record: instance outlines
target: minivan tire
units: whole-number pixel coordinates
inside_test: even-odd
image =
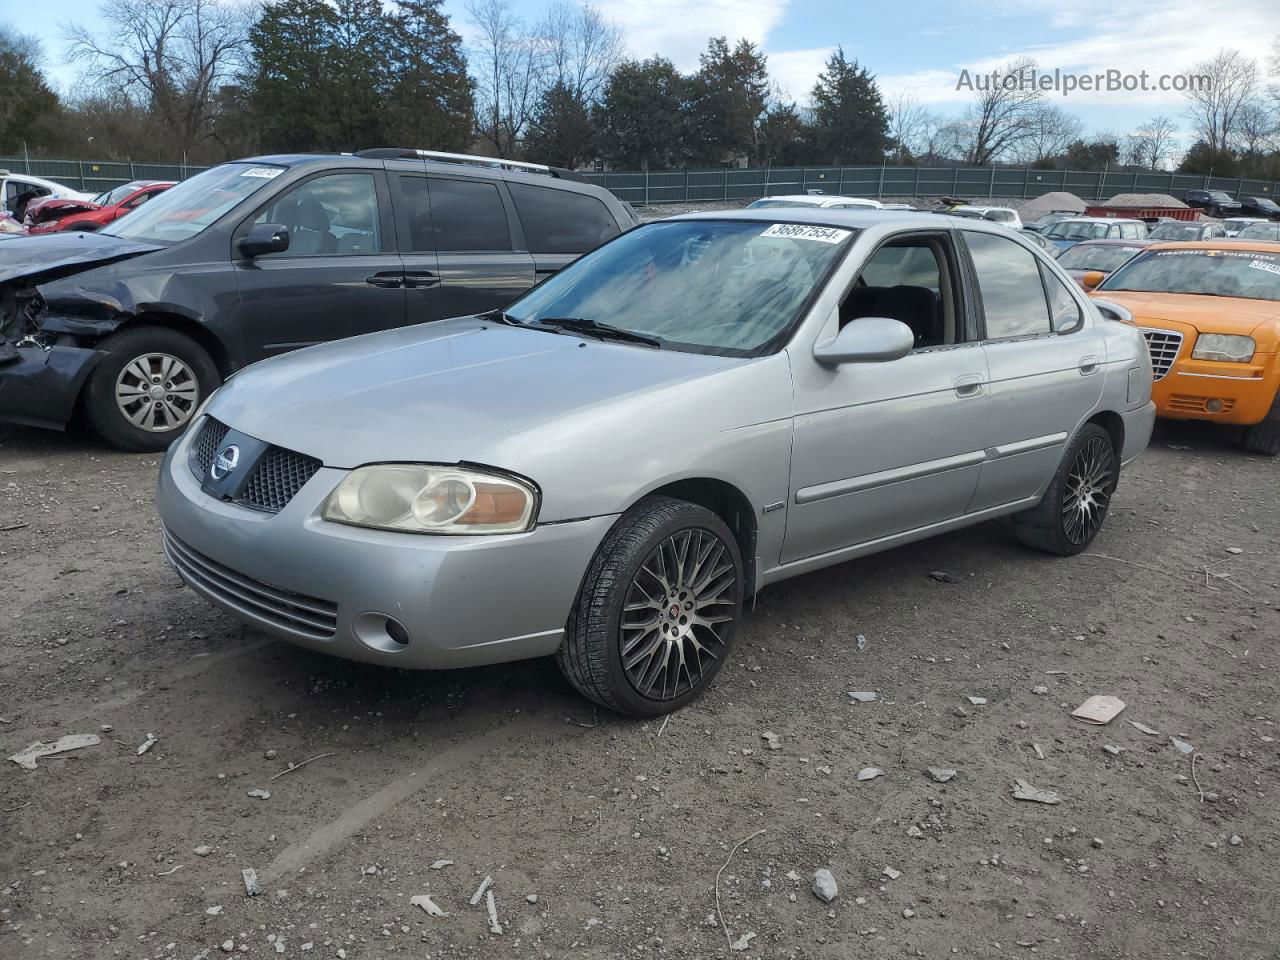
[[[1246,427],[1241,438],[1241,445],[1246,451],[1267,456],[1275,456],[1280,454],[1280,392],[1278,392],[1266,416],[1259,423]]]
[[[1119,456],[1110,434],[1096,423],[1087,423],[1068,444],[1057,470],[1038,506],[1013,515],[1014,533],[1025,546],[1063,556],[1078,554],[1088,547],[1102,527],[1120,474]],[[1083,498],[1096,514],[1096,522],[1081,521],[1084,514],[1073,516],[1070,509]]]
[[[730,650],[743,607],[743,563],[735,536],[720,517],[700,505],[663,496],[646,497],[621,516],[595,553],[579,590],[557,658],[561,671],[579,692],[596,703],[625,715],[654,716],[675,711],[700,696],[718,673]],[[727,618],[711,624],[694,615],[698,613]]]
[[[90,375],[83,397],[85,413],[92,428],[108,443],[125,450],[139,452],[161,452],[186,429],[199,406],[220,383],[219,373],[208,353],[190,337],[169,328],[156,326],[139,326],[124,329],[104,339],[98,346],[109,354],[101,360]],[[182,419],[163,417],[158,430],[145,429],[131,422],[117,400],[117,388],[126,369],[141,370],[137,363],[159,372],[163,362],[148,358],[175,358],[181,365],[179,379],[170,382],[176,391],[167,396],[173,407],[187,415]],[[141,377],[125,374],[126,387],[133,386]],[[191,397],[192,380],[195,390]]]

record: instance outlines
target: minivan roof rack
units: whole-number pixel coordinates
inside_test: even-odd
[[[397,148],[388,147],[367,149],[356,152],[357,157],[372,159],[414,159],[431,160],[543,174],[563,179],[582,180],[579,176],[567,170],[542,164],[478,155],[452,153],[412,148]]]

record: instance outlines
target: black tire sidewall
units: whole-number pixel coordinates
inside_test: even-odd
[[[1078,431],[1065,451],[1062,459],[1039,505],[1014,518],[1021,539],[1030,546],[1065,556],[1077,554],[1088,548],[1102,528],[1109,513],[1111,499],[1118,484],[1120,473],[1120,462],[1111,435],[1097,423],[1088,423]],[[1113,460],[1112,480],[1108,492],[1108,502],[1095,532],[1082,543],[1074,543],[1066,535],[1062,513],[1062,501],[1070,471],[1082,447],[1092,438],[1102,439],[1110,450]]]
[[[183,361],[195,374],[199,387],[196,407],[216,389],[221,380],[216,366],[205,350],[194,340],[181,332],[163,327],[148,326],[129,328],[112,335],[99,344],[99,348],[109,352],[91,372],[84,394],[84,404],[87,418],[96,433],[109,443],[123,449],[138,452],[161,452],[190,425],[190,419],[180,428],[163,432],[150,432],[137,428],[126,419],[117,407],[114,392],[116,379],[125,366],[137,358],[150,353],[168,353]]]

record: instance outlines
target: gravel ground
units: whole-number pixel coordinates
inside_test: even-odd
[[[435,675],[379,669],[327,658],[258,636],[182,587],[161,558],[151,495],[157,458],[111,452],[85,437],[0,427],[0,745],[4,755],[65,734],[98,734],[101,744],[39,761],[36,771],[0,764],[0,957],[114,958],[313,957],[724,957],[828,957],[1273,958],[1280,946],[1270,902],[1280,880],[1276,792],[1280,549],[1277,463],[1241,455],[1221,432],[1186,425],[1161,427],[1149,453],[1127,473],[1093,553],[1065,561],[1024,551],[997,522],[794,580],[765,591],[710,695],[662,724],[598,714],[572,694],[549,660]],[[1105,728],[1074,721],[1068,713],[1092,693],[1119,695],[1129,707]],[[489,875],[501,932],[468,899]],[[1060,795],[1056,806],[1013,799],[1016,778]],[[829,905],[810,892],[815,870],[830,869],[840,893]],[[262,894],[245,897],[242,869],[255,869]],[[410,899],[423,894],[448,915],[434,918]],[[945,784],[925,774],[929,766],[957,771]],[[852,702],[848,691],[877,691],[877,702]]]

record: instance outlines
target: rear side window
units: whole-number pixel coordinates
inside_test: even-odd
[[[977,275],[985,316],[987,340],[1044,334],[1052,329],[1043,285],[1037,261],[1033,254],[1012,239],[974,231],[965,231],[965,237]]]
[[[437,251],[511,251],[510,233],[506,212],[497,185],[486,182],[448,179],[431,177],[429,182],[431,222],[433,241],[431,246],[418,247],[415,239],[415,249],[433,249]]]
[[[517,183],[507,183],[523,226],[530,252],[550,254],[577,254],[585,252],[618,234],[620,230],[608,208],[598,198],[569,191]]]
[[[1063,333],[1074,331],[1081,323],[1082,319],[1079,306],[1062,281],[1045,266],[1040,264],[1050,310],[1052,327],[1054,332]]]

